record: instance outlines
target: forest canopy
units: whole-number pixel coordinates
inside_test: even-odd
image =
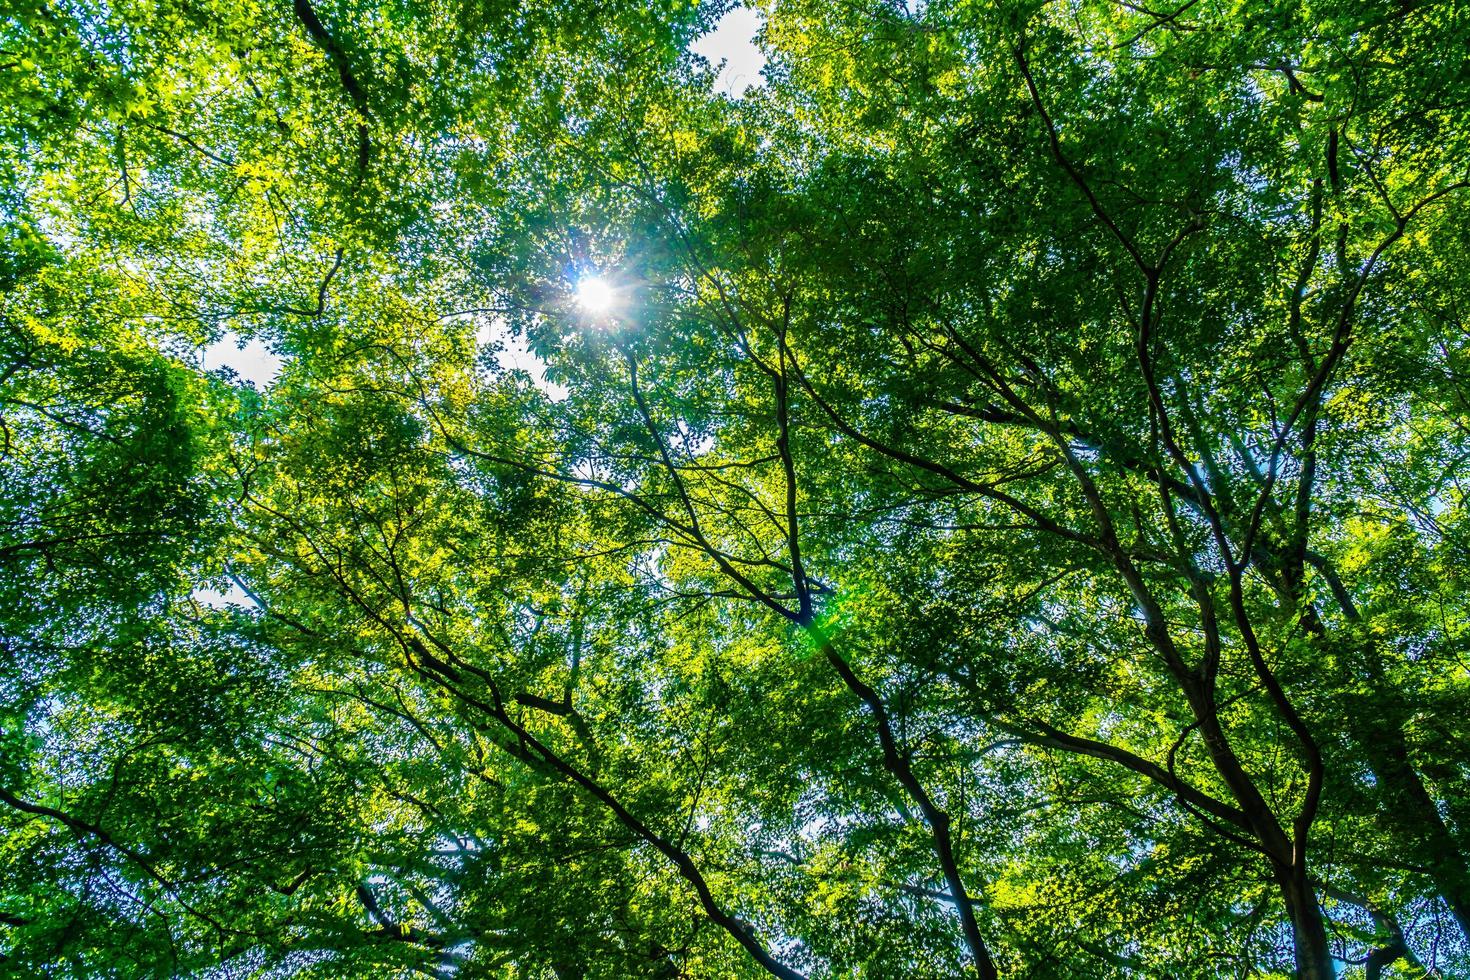
[[[1470,977],[1470,4],[1249,0],[758,0],[762,76],[736,92],[694,48],[732,9],[725,0],[9,0],[0,11],[0,975],[17,977],[488,978],[504,979]],[[252,383],[200,354],[245,342],[280,359],[279,375]]]

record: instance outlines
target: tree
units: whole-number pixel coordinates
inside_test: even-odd
[[[686,47],[722,10],[649,5],[387,6],[298,2],[288,9],[191,4],[27,9],[6,24],[9,166],[6,413],[6,637],[5,849],[44,871],[6,884],[0,954],[22,973],[584,977],[1053,976],[1417,975],[1464,969],[1470,952],[1462,462],[1468,418],[1464,328],[1470,23],[1452,4],[1376,10],[1259,6],[772,4],[763,9],[767,85],[731,99]],[[184,351],[226,330],[269,339],[288,364],[267,392],[191,372]],[[522,343],[545,365],[545,382],[499,364],[505,343]],[[199,587],[234,588],[235,606],[202,603]]]

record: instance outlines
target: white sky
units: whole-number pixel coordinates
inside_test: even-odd
[[[221,339],[201,350],[200,369],[206,371],[228,366],[243,380],[248,381],[262,391],[271,385],[281,370],[283,359],[271,351],[257,338],[241,344],[241,337],[228,330]]]
[[[192,598],[204,606],[215,609],[223,609],[231,606],[252,609],[256,608],[256,604],[238,585],[231,583],[224,592],[211,588],[196,588],[192,594]]]
[[[713,30],[697,39],[691,47],[692,51],[704,57],[716,66],[725,61],[715,84],[716,91],[737,97],[749,87],[760,87],[764,82],[759,72],[766,62],[764,56],[754,44],[754,37],[761,26],[761,18],[755,10],[744,6],[734,8],[721,19]]]

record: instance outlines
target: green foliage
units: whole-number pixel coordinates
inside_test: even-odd
[[[1191,4],[769,1],[761,6],[765,84],[731,98],[689,47],[727,8],[683,2],[68,2],[12,4],[0,30],[0,976],[659,978],[1451,976],[1470,971],[1470,677],[1467,672],[1470,176],[1470,12],[1454,4]],[[285,365],[269,384],[199,369],[202,348],[258,340]],[[585,309],[576,285],[595,274],[613,289],[611,309]]]

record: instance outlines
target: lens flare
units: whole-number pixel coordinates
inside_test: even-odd
[[[616,301],[616,293],[612,286],[604,279],[593,275],[580,280],[576,290],[576,301],[583,311],[591,315],[602,315],[611,311]]]

